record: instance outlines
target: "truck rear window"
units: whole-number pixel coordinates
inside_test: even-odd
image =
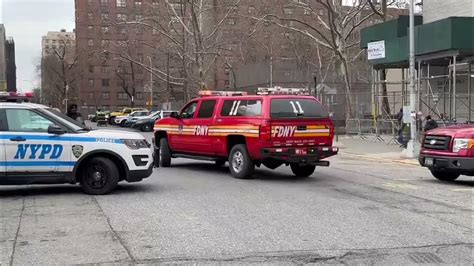
[[[322,105],[318,101],[309,99],[273,99],[271,102],[271,117],[274,118],[328,118],[328,113]]]

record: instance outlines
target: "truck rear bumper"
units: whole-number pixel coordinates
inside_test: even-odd
[[[261,149],[261,155],[263,160],[268,159],[273,159],[284,162],[288,163],[311,164],[316,164],[323,159],[336,155],[337,155],[338,151],[338,147],[295,147],[287,148],[284,147],[280,148],[267,148]]]
[[[441,169],[454,170],[458,171],[462,173],[474,173],[474,158],[454,157],[433,156],[431,155],[420,154],[419,161],[420,165],[426,167],[434,169]]]

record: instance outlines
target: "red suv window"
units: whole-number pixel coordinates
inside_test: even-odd
[[[202,101],[198,114],[198,118],[211,118],[214,112],[215,104],[216,106],[216,101],[214,100],[206,100]]]

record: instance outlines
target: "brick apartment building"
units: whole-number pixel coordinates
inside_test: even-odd
[[[0,23],[0,91],[17,92],[16,79],[16,70],[15,49],[15,45],[14,41],[12,37],[6,37],[6,31],[4,25]]]
[[[137,21],[146,22],[151,13],[155,13],[155,19],[163,19],[161,26],[176,23],[162,0],[76,0],[76,17],[77,51],[79,55],[79,65],[82,74],[79,84],[79,97],[81,106],[91,111],[98,107],[115,109],[130,105],[130,91],[135,90],[133,102],[137,106],[149,105],[152,95],[154,105],[168,101],[182,102],[185,98],[179,85],[173,85],[162,78],[151,77],[143,68],[151,65],[179,79],[182,68],[179,61],[169,57],[169,40],[150,27],[133,25]],[[233,6],[231,0],[208,1],[210,6],[206,10],[203,21],[203,30],[209,33],[226,17],[215,35],[215,45],[219,44],[218,55],[213,62],[211,75],[207,75],[205,87],[212,90],[217,89],[249,88],[258,85],[266,85],[269,79],[267,68],[272,60],[276,68],[273,74],[274,80],[289,83],[286,79],[288,66],[297,67],[291,71],[298,74],[291,75],[293,84],[308,84],[312,82],[315,69],[316,48],[310,40],[283,28],[257,20],[264,15],[271,13],[284,17],[301,17],[306,20],[315,19],[301,8],[294,8],[295,0],[241,0],[238,5]],[[253,82],[245,79],[247,69],[257,69],[260,74]],[[179,9],[181,0],[172,1],[174,9]],[[335,80],[334,71],[329,71],[328,79]],[[366,61],[362,60],[359,64],[368,69]],[[326,52],[320,52],[324,60],[329,56]],[[232,6],[232,10],[223,7],[223,3]],[[123,58],[124,49],[129,58]],[[150,85],[154,90],[151,96]],[[284,67],[278,71],[278,66]],[[129,61],[140,62],[135,64]]]

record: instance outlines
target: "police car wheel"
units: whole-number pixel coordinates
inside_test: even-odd
[[[151,132],[152,130],[152,125],[148,124],[144,124],[142,127],[142,131],[145,132]]]
[[[96,195],[102,195],[107,194],[114,190],[118,183],[119,179],[119,172],[117,167],[114,162],[107,158],[100,157],[96,157],[91,159],[85,164],[85,168],[81,172],[81,178],[80,182],[83,189],[87,194]]]
[[[243,179],[250,179],[255,169],[255,165],[249,156],[248,151],[246,145],[242,144],[239,144],[234,146],[231,150],[229,154],[229,168],[231,173],[234,178]]]
[[[165,138],[161,138],[160,141],[160,146],[158,152],[158,157],[159,167],[170,167],[171,165],[171,152],[169,148],[168,140]]]
[[[291,164],[290,166],[292,171],[296,177],[300,177],[305,178],[310,176],[314,173],[316,166],[312,165],[307,165]]]

